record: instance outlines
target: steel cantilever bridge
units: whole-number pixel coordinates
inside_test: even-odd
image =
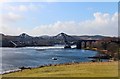
[[[76,48],[79,49],[83,48],[82,47],[86,48],[87,46],[87,44],[88,42],[90,47],[94,41],[95,42],[98,40],[77,40],[75,44],[76,44]],[[71,46],[70,41],[69,43],[64,33],[62,33],[60,34],[64,37],[63,38],[65,44],[64,48],[71,48]]]

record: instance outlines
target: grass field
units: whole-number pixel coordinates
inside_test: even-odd
[[[28,69],[21,71],[13,73],[11,73],[3,75],[3,77],[118,77],[118,62],[91,62],[87,63],[82,63],[76,64],[66,65],[50,66],[39,68]]]

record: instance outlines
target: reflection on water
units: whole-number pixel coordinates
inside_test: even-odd
[[[63,47],[56,46],[58,47],[31,47],[15,48],[2,48],[2,56],[1,55],[0,57],[2,57],[2,66],[3,71],[6,71],[16,69],[19,67],[24,66],[36,67],[41,65],[52,64],[68,63],[69,62],[87,62],[91,60],[88,57],[94,56],[98,53],[95,51],[86,50],[70,49],[63,49]],[[52,58],[57,58],[57,60],[53,60]]]

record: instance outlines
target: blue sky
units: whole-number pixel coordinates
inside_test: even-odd
[[[93,25],[87,27],[86,30],[85,30],[86,24],[91,25],[89,24],[94,23],[94,27],[95,26],[97,26],[95,22],[97,18],[97,24],[99,19],[102,21],[102,19],[105,19],[110,22],[109,20],[113,21],[112,20],[112,17],[113,19],[116,12],[117,14],[118,8],[118,3],[116,2],[13,2],[11,3],[4,3],[2,6],[2,10],[3,28],[2,33],[16,35],[15,34],[20,34],[21,32],[25,32],[32,35],[43,35],[41,34],[53,35],[54,33],[65,32],[70,34],[85,35],[90,33],[86,31]],[[98,34],[103,35],[109,35],[116,36],[117,34],[117,24],[116,26],[112,26],[110,27],[111,29],[115,27],[115,30],[107,33],[107,30],[106,33],[98,32],[97,34],[97,30],[100,28],[101,28],[99,24],[97,29],[96,27],[95,28],[95,29],[93,28],[94,33],[93,31],[92,33],[92,29],[90,29],[91,31],[90,35],[94,35]],[[70,29],[69,31],[69,25],[72,21],[73,23],[71,24],[76,25],[78,25],[70,28],[85,28],[83,30],[87,32],[77,32],[78,31],[77,29],[75,33],[75,29],[74,30],[74,32],[69,32],[73,30]],[[57,31],[54,32],[49,31],[50,29],[44,31],[42,30],[47,29],[48,26],[48,28],[50,27]],[[19,31],[14,34],[11,31],[13,30],[9,30],[10,27],[10,29],[15,28]],[[4,27],[7,28],[8,28],[8,32],[4,31]],[[83,23],[87,23],[82,26],[79,25]],[[108,25],[104,25],[105,27],[106,29]],[[35,30],[37,28],[40,30],[38,31],[37,29],[35,33]],[[67,25],[65,24],[68,23]],[[101,26],[103,26],[102,24]],[[113,33],[114,31],[114,35]],[[107,14],[109,15],[106,15]],[[91,22],[88,22],[89,21]],[[60,27],[62,28],[59,28]],[[64,30],[65,29],[67,30]],[[49,32],[46,32],[47,31]]]

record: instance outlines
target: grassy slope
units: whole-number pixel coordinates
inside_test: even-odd
[[[51,66],[40,68],[35,68],[30,70],[28,69],[21,71],[13,73],[11,73],[3,75],[5,77],[11,76],[12,77],[117,77],[118,75],[118,63],[116,62],[101,62],[97,63],[97,62],[95,63],[82,63],[78,64],[64,65],[55,66]]]

